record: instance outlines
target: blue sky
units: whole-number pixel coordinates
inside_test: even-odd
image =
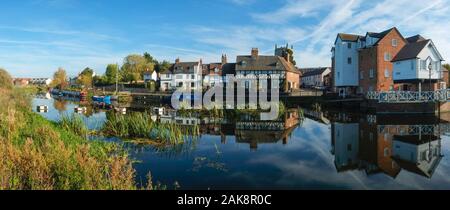
[[[0,17],[0,67],[7,69],[14,77],[49,77],[59,67],[63,67],[73,76],[88,65],[98,73],[103,73],[108,63],[120,63],[127,54],[148,52],[158,59],[173,61],[178,57],[183,61],[189,61],[202,59],[206,62],[219,62],[221,53],[226,53],[232,62],[238,54],[249,54],[251,47],[259,47],[262,54],[272,54],[275,44],[293,43],[296,53],[296,58],[299,67],[330,66],[330,49],[338,32],[357,33],[363,34],[367,31],[381,31],[396,25],[405,36],[411,36],[419,33],[433,40],[447,61],[450,56],[450,38],[448,34],[450,23],[450,0],[384,0],[376,1],[354,0],[181,0],[162,1],[156,0],[26,0],[18,1],[4,0]]]

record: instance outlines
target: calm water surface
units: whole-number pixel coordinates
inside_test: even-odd
[[[373,115],[359,115],[341,112],[324,111],[320,112],[304,109],[305,119],[301,120],[296,109],[287,112],[285,118],[272,122],[260,122],[244,118],[232,122],[208,123],[208,119],[159,116],[158,120],[175,122],[187,125],[200,123],[203,135],[191,144],[162,149],[146,145],[126,144],[133,158],[139,161],[136,165],[138,183],[145,183],[147,174],[150,170],[154,180],[170,187],[177,181],[182,189],[450,189],[450,150],[449,137],[445,135],[449,126],[443,115],[440,119],[432,117],[420,117]],[[33,105],[49,105],[49,112],[40,114],[51,120],[58,121],[62,115],[71,114],[79,104],[75,102],[54,100],[50,97],[34,98]],[[89,129],[99,129],[107,119],[106,113],[88,108],[88,113],[82,116]],[[104,139],[108,141],[122,142],[118,139]]]

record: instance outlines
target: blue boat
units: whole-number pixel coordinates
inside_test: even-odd
[[[92,99],[94,102],[103,103],[109,105],[111,104],[111,96],[93,96]]]

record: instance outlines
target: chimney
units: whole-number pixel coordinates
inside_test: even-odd
[[[259,49],[257,48],[252,48],[251,55],[252,58],[254,59],[258,58],[259,53]]]
[[[222,56],[222,65],[227,64],[227,55],[225,54],[223,55]]]
[[[180,59],[178,57],[175,61],[176,64],[179,64],[180,63]]]
[[[285,55],[284,57],[285,59],[288,63],[292,62],[290,60],[290,56],[288,52],[286,50]]]

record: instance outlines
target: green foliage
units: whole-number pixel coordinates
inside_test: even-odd
[[[51,86],[59,89],[65,89],[68,85],[68,79],[66,70],[62,68],[58,68],[58,70],[54,73],[53,80],[51,84]]]
[[[0,68],[0,88],[11,89],[12,89],[13,85],[13,81],[12,78],[9,73],[5,70]]]
[[[165,61],[165,60],[161,62],[160,63],[159,61],[155,67],[155,71],[159,73],[162,72],[166,71],[170,69],[171,65],[169,61]]]
[[[121,80],[120,75],[118,75],[119,71],[119,66],[116,64],[109,64],[106,69],[105,76],[105,80],[103,81],[107,84],[115,84],[117,79],[117,76],[119,81]]]
[[[141,138],[158,143],[172,145],[180,144],[185,142],[186,138],[191,137],[196,137],[200,135],[200,131],[198,126],[184,128],[180,125],[176,124],[172,124],[158,123],[151,120],[149,113],[134,112],[126,115],[116,114],[110,115],[102,130],[103,133],[110,136],[116,136],[128,139],[132,139]]]
[[[81,137],[85,137],[87,136],[89,132],[81,116],[74,114],[70,116],[65,115],[63,116],[60,122],[61,127],[68,131],[70,131],[76,134]]]
[[[443,67],[449,71],[450,71],[450,64],[444,64]]]
[[[289,53],[289,58],[291,62],[295,67],[296,63],[294,56],[294,51],[293,50],[288,48],[287,51],[288,55]]]
[[[62,123],[51,122],[36,113],[31,112],[30,99],[26,93],[21,93],[21,90],[7,91],[3,89],[0,95],[0,102],[3,107],[0,111],[0,164],[0,178],[1,176],[0,189],[17,190],[127,190],[138,189],[134,180],[135,171],[132,167],[132,163],[125,151],[117,144],[86,140],[74,131],[82,132],[80,122],[75,117]],[[146,188],[152,189],[153,185]]]
[[[124,63],[121,70],[122,78],[123,81],[128,82],[136,82],[140,80],[142,80],[144,71],[153,71],[154,69],[155,64],[153,63],[149,63],[147,59],[143,56],[135,54],[127,56],[124,60]]]

